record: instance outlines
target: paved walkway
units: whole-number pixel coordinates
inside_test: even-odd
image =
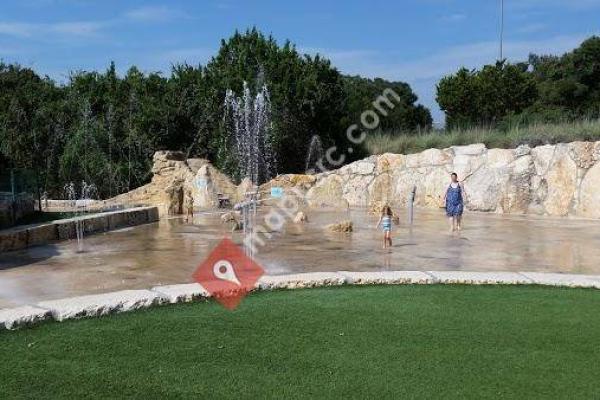
[[[403,225],[394,231],[394,246],[389,252],[381,249],[381,233],[374,230],[377,218],[362,211],[338,212],[308,210],[309,223],[304,225],[287,224],[284,232],[276,233],[257,254],[257,260],[270,275],[310,272],[357,271],[431,271],[550,272],[600,276],[600,221],[538,218],[484,214],[469,214],[465,216],[465,230],[459,235],[449,236],[443,212],[418,210],[412,231]],[[85,239],[85,251],[78,254],[76,242],[63,242],[0,255],[0,309],[61,298],[190,282],[192,273],[220,238],[230,233],[220,222],[218,214],[205,214],[195,217],[195,225],[185,225],[181,218],[91,236]],[[349,235],[324,233],[323,225],[348,218],[354,220],[355,232]],[[238,242],[242,239],[236,234],[233,239]]]

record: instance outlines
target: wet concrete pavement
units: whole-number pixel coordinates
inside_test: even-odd
[[[275,232],[258,251],[256,258],[268,274],[323,271],[435,270],[560,272],[580,274],[600,274],[600,221],[533,217],[470,213],[465,216],[465,225],[462,234],[448,235],[446,220],[442,211],[418,210],[412,230],[404,223],[394,229],[392,249],[385,251],[381,249],[381,233],[374,229],[378,217],[361,210],[341,211],[307,210],[310,222],[302,225],[288,223],[281,232]],[[179,217],[156,223],[85,237],[84,252],[78,253],[76,240],[36,247],[21,251],[0,254],[0,309],[44,300],[119,290],[148,288],[155,285],[190,282],[192,273],[222,237],[231,236],[228,227],[220,222],[220,213],[197,214],[193,225],[187,224]],[[356,231],[351,234],[327,233],[323,228],[325,224],[351,218]],[[242,237],[237,233],[231,238],[240,244]]]

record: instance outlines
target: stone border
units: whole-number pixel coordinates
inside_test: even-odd
[[[339,271],[337,272],[323,272],[262,276],[256,284],[254,289],[260,291],[350,285],[449,284],[490,285],[538,285],[575,288],[591,288],[600,289],[600,275],[583,275],[552,273],[528,272],[481,272],[459,271],[397,271],[363,272]],[[0,329],[11,330],[49,320],[61,321],[87,317],[94,317],[151,307],[156,305],[180,303],[206,299],[211,296],[200,284],[194,283],[183,284],[156,286],[148,290],[127,290],[55,300],[43,301],[36,304],[7,309],[0,309]]]
[[[43,245],[51,242],[76,238],[76,221],[84,221],[84,236],[99,232],[104,232],[124,227],[139,225],[158,221],[159,217],[158,207],[136,207],[132,208],[72,218],[56,220],[51,222],[33,226],[10,228],[4,231],[0,231],[0,252],[19,250],[38,245]]]

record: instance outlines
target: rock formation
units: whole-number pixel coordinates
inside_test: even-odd
[[[228,177],[212,166],[208,160],[202,159],[186,159],[182,152],[170,151],[158,151],[153,158],[152,179],[150,183],[126,193],[105,201],[104,204],[121,204],[152,205],[158,207],[161,215],[181,214],[183,210],[183,201],[185,193],[191,192],[194,199],[194,208],[199,209],[205,209],[217,207],[219,196],[228,198],[232,203],[239,200],[238,189]]]
[[[299,211],[295,216],[293,220],[293,222],[297,224],[304,223],[308,222],[308,217],[306,213],[301,211]]]
[[[456,172],[464,183],[466,194],[466,206],[468,210],[501,213],[509,213],[600,218],[600,142],[575,142],[566,144],[546,145],[533,148],[522,146],[515,149],[487,149],[482,143],[443,149],[429,149],[417,154],[403,155],[390,153],[374,156],[346,165],[340,169],[313,175],[290,174],[278,176],[258,189],[267,199],[272,187],[282,187],[286,194],[302,200],[302,204],[340,208],[363,207],[374,210],[384,204],[390,204],[393,208],[406,207],[413,186],[417,187],[415,205],[430,208],[443,207],[443,195],[449,183],[449,173]],[[183,153],[162,151],[155,154],[152,181],[146,185],[107,201],[131,204],[160,206],[161,214],[180,214],[184,192],[192,191],[196,208],[213,208],[218,204],[218,197],[227,197],[232,204],[241,200],[245,191],[249,190],[248,182],[238,186],[204,159],[185,159]],[[268,204],[274,204],[278,199],[272,199]]]
[[[241,221],[241,216],[238,212],[232,211],[231,212],[227,212],[221,215],[221,222],[225,224],[229,224],[231,231],[235,231],[242,230],[243,228],[243,224]]]
[[[336,223],[330,224],[325,227],[326,230],[333,232],[339,232],[346,233],[353,232],[353,222],[349,220],[345,220],[338,223]]]
[[[303,175],[288,175],[284,182],[302,182],[294,188],[304,191],[308,204],[315,206],[359,206],[374,210],[387,203],[394,207],[405,207],[413,187],[417,187],[415,205],[430,208],[443,207],[443,196],[449,184],[449,174],[455,171],[464,182],[466,194],[466,206],[468,210],[501,213],[509,213],[600,218],[600,142],[575,142],[566,144],[546,145],[533,148],[522,146],[515,149],[487,149],[482,143],[443,149],[429,149],[417,154],[386,154],[370,157],[347,165],[339,169],[318,174],[305,179]]]

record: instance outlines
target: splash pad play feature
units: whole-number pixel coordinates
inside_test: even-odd
[[[226,127],[234,145],[236,159],[238,166],[238,173],[241,178],[248,178],[254,184],[262,183],[272,178],[277,173],[277,165],[272,146],[271,127],[271,109],[270,96],[266,85],[262,86],[256,96],[252,96],[248,84],[244,81],[243,88],[243,94],[238,98],[232,90],[227,90],[224,103],[225,113],[224,118]]]
[[[355,229],[351,234],[325,232],[323,227],[348,216],[345,210],[312,209],[308,224],[288,223],[259,249],[254,257],[270,276],[306,273],[345,271],[371,273],[402,270],[424,273],[428,271],[506,273],[518,274],[522,271],[557,274],[600,275],[600,249],[595,245],[600,234],[598,221],[534,218],[473,213],[465,219],[465,229],[460,236],[450,236],[446,233],[446,222],[442,213],[435,211],[417,210],[413,227],[402,225],[394,231],[394,245],[389,253],[380,249],[380,234],[374,227],[377,218],[363,210],[350,210]],[[242,245],[244,238],[242,231],[231,233],[229,227],[222,223],[219,211],[196,214],[194,225],[184,223],[182,218],[162,219],[158,222],[86,237],[86,252],[79,254],[76,241],[65,241],[14,252],[0,253],[0,308],[17,307],[46,300],[134,289],[140,290],[162,285],[190,283],[193,272],[222,237],[229,235],[237,245]],[[269,207],[258,207],[258,221],[269,211]]]
[[[236,222],[241,228],[245,243],[253,243],[256,235],[256,217],[261,195],[257,186],[271,179],[276,174],[277,166],[276,159],[272,147],[272,131],[270,93],[264,83],[254,98],[247,82],[243,82],[243,95],[237,98],[232,90],[227,90],[224,103],[225,113],[224,118],[229,136],[234,145],[236,159],[238,167],[238,175],[243,179],[241,185],[241,201],[234,205],[234,210],[240,212],[241,220]],[[243,246],[248,257],[253,258],[253,246]]]
[[[185,159],[181,153],[161,152],[156,154],[152,182],[129,193],[103,202],[111,206],[123,198],[132,203],[154,206],[162,217],[159,222],[86,237],[86,252],[80,253],[76,241],[59,242],[0,254],[0,310],[68,297],[92,295],[125,290],[146,290],[153,287],[189,284],[193,271],[222,237],[228,236],[241,246],[275,205],[272,188],[279,188],[285,193],[297,192],[308,222],[296,223],[290,220],[279,229],[269,232],[268,240],[252,255],[275,281],[290,282],[292,286],[306,284],[289,277],[304,273],[343,274],[342,284],[350,282],[347,274],[366,274],[360,280],[377,283],[387,275],[404,274],[434,277],[427,282],[560,284],[598,287],[600,251],[596,245],[600,230],[596,220],[469,212],[465,218],[465,229],[460,235],[448,236],[443,212],[436,208],[422,208],[437,204],[435,192],[444,189],[447,177],[441,170],[460,166],[477,170],[476,177],[505,162],[519,161],[518,168],[529,173],[534,166],[524,161],[539,160],[520,149],[501,151],[506,157],[498,160],[498,151],[484,151],[478,146],[430,151],[414,156],[390,155],[374,156],[343,167],[339,170],[313,175],[281,175],[259,186],[248,177],[237,186],[205,160]],[[398,192],[399,185],[413,170],[425,180],[406,179],[411,187],[418,186],[414,225],[402,223],[394,232],[394,246],[387,252],[380,250],[380,232],[373,229],[378,217],[368,211],[381,201],[394,201],[393,210],[403,216],[409,191]],[[575,157],[582,146],[566,144],[555,166],[552,157],[538,175],[519,174],[519,182],[537,186],[537,177],[553,176],[553,170],[562,168],[565,157]],[[240,211],[243,229],[234,232],[220,220],[223,212],[212,199],[227,195]],[[181,217],[183,193],[193,193],[196,209],[193,223],[184,223]],[[352,232],[330,232],[323,228],[341,221],[352,221]],[[391,283],[419,283],[401,278],[392,278]],[[595,176],[593,166],[580,185]],[[509,184],[505,189],[511,200],[513,188]],[[438,178],[440,184],[431,185],[430,176]],[[467,186],[468,192],[476,194],[476,186]],[[468,177],[467,183],[474,185],[480,181]],[[250,175],[256,176],[257,169],[249,166]],[[206,184],[199,190],[196,184],[200,179]],[[576,204],[584,210],[587,199]],[[556,191],[548,191],[548,196],[557,196]],[[472,206],[478,207],[478,196]],[[534,149],[530,153],[543,153]]]
[[[72,208],[77,210],[79,216],[84,215],[88,210],[88,206],[93,200],[98,198],[97,187],[93,184],[89,184],[82,180],[80,187],[80,190],[79,194],[74,183],[72,182],[64,186],[65,197],[70,204]],[[78,248],[79,252],[84,252],[84,242],[85,224],[86,220],[83,218],[75,218],[75,229]]]

